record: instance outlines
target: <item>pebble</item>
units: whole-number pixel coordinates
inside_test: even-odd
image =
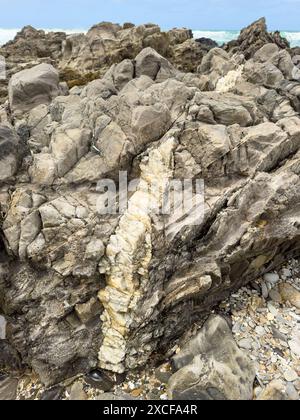
[[[283,270],[282,268],[281,274],[282,272],[282,277],[283,279],[290,278],[292,275],[292,271],[290,269],[284,268]]]
[[[284,377],[287,382],[292,382],[298,379],[298,374],[292,369],[290,368],[286,368],[283,373]]]
[[[272,332],[273,336],[275,339],[280,340],[284,342],[288,341],[287,340],[287,339],[286,335],[277,330],[275,327],[272,327]]]
[[[255,328],[255,332],[259,335],[261,336],[265,334],[265,330],[262,326],[258,326]]]
[[[139,397],[143,392],[143,390],[139,388],[134,390],[131,392],[131,395],[134,397]]]
[[[237,322],[236,325],[235,323],[232,329],[232,332],[235,334],[239,333],[241,326],[241,324]]]
[[[268,298],[269,294],[269,290],[265,282],[262,282],[261,284],[261,288],[262,296],[266,299]]]
[[[268,273],[264,275],[263,278],[266,283],[269,283],[273,285],[279,282],[280,278],[280,276],[276,273]]]
[[[269,292],[269,296],[272,301],[277,303],[281,303],[282,301],[281,296],[277,289],[278,288],[274,288]]]
[[[296,372],[300,372],[299,352],[300,336],[298,343],[297,334],[299,330],[299,313],[296,308],[283,301],[278,289],[284,280],[278,273],[269,273],[261,280],[256,280],[257,284],[264,289],[264,298],[267,293],[267,288],[271,287],[268,298],[264,299],[256,295],[256,288],[252,283],[247,290],[252,292],[252,296],[243,289],[229,298],[229,306],[228,311],[233,314],[233,333],[239,346],[249,353],[250,358],[256,364],[257,378],[260,385],[260,393],[273,381],[280,381],[285,385],[279,395],[281,399],[291,399],[296,397],[295,391],[300,398],[300,381]],[[290,270],[291,275],[287,281],[292,282],[296,289],[300,289],[300,278],[295,272],[299,272],[299,264],[297,261]],[[291,384],[289,393],[284,392],[287,384]],[[259,398],[257,392],[254,398]]]
[[[169,380],[172,375],[172,369],[170,363],[163,365],[156,369],[155,374],[156,377],[161,383],[166,384],[167,384]]]
[[[278,311],[274,305],[270,302],[268,302],[268,309],[270,313],[274,316],[277,316],[278,315]]]
[[[239,347],[246,350],[251,350],[252,348],[252,343],[253,343],[252,339],[248,338],[245,338],[241,339],[238,343]]]
[[[279,331],[283,334],[288,334],[290,333],[290,329],[289,329],[284,326],[280,326]]]
[[[249,324],[249,325],[252,329],[256,328],[256,326],[255,321],[254,323],[251,319],[248,324]]]
[[[271,362],[274,363],[276,363],[278,360],[278,358],[274,353],[271,358]]]
[[[83,388],[83,384],[79,382],[75,382],[72,386],[70,390],[70,395],[69,399],[72,400],[77,401],[88,400],[87,395],[84,390]]]

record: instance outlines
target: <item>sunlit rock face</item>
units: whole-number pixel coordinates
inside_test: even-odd
[[[216,47],[197,63],[197,73],[183,73],[148,44],[132,59],[127,57],[109,68],[105,75],[83,86],[66,91],[52,79],[56,71],[44,67],[41,87],[40,67],[27,70],[26,77],[35,88],[20,92],[27,97],[18,102],[19,86],[10,82],[10,106],[1,108],[0,202],[1,206],[0,281],[0,309],[7,321],[6,338],[25,364],[31,367],[47,385],[97,367],[120,373],[144,365],[155,352],[164,353],[196,321],[203,322],[215,304],[234,290],[251,281],[289,257],[299,254],[300,198],[300,128],[299,109],[300,87],[297,70],[286,51],[268,46],[247,61],[240,53],[234,55]],[[205,190],[198,191],[201,207],[179,209],[179,199],[169,212],[163,212],[169,185],[173,181],[200,181]],[[115,187],[116,209],[103,213],[104,192],[99,186],[105,180]],[[124,192],[121,186],[120,172],[126,173],[126,184],[133,183],[135,187],[129,190],[122,211],[117,211]],[[113,28],[109,24],[106,29],[110,35]],[[51,89],[46,96],[44,87]]]

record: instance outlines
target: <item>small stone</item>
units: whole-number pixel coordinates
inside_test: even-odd
[[[282,334],[288,334],[290,333],[290,329],[283,326],[280,326],[279,329]]]
[[[257,351],[261,349],[261,343],[260,345],[259,341],[254,341],[252,344],[252,348]]]
[[[278,360],[278,358],[275,354],[271,356],[271,361],[274,365]]]
[[[252,339],[246,338],[241,339],[238,343],[239,347],[246,350],[251,350],[252,348],[252,341],[253,343]]]
[[[293,277],[292,276],[292,271],[289,269],[286,268],[282,269],[282,277],[287,278]]]
[[[299,291],[294,287],[288,283],[283,283],[279,285],[279,292],[284,302],[289,302],[294,306],[299,309],[300,309],[300,291]]]
[[[275,317],[272,313],[268,313],[267,316],[268,321],[274,321]]]
[[[239,333],[241,328],[241,324],[237,322],[237,323],[234,324],[232,330],[233,333],[235,334]]]
[[[255,329],[256,325],[252,320],[249,320],[248,325],[249,323],[249,326],[253,329]]]
[[[255,387],[254,391],[254,395],[257,399],[258,397],[262,392],[263,391],[262,387],[258,386],[256,387]]]
[[[274,317],[278,315],[278,311],[277,309],[272,302],[268,302],[268,309],[271,314],[275,316]]]
[[[267,299],[269,295],[269,291],[267,286],[265,282],[262,282],[261,285],[261,290],[263,298]]]
[[[264,281],[273,285],[277,283],[280,279],[279,275],[276,273],[268,273],[263,276]]]
[[[133,396],[134,397],[138,397],[142,394],[143,390],[139,388],[134,390],[131,392],[132,397]]]
[[[277,288],[278,287],[274,288],[269,292],[269,296],[272,301],[277,303],[281,303],[282,301],[282,299],[280,293],[279,293]]]
[[[287,382],[292,382],[298,379],[298,375],[294,370],[290,368],[286,368],[283,373],[284,377]]]
[[[166,364],[159,367],[155,370],[155,375],[158,380],[163,384],[167,384],[172,375],[172,369],[170,365],[171,364]]]
[[[261,326],[257,326],[255,329],[255,331],[258,335],[263,336],[265,333],[265,329]]]
[[[82,400],[87,400],[88,398],[83,388],[83,384],[79,382],[77,382],[73,384],[70,391],[70,395],[69,400],[79,401]]]

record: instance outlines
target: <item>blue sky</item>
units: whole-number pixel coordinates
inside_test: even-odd
[[[262,16],[266,16],[270,29],[291,30],[300,31],[300,0],[182,0],[49,0],[0,0],[0,28],[18,28],[28,24],[41,28],[87,28],[96,23],[104,20],[122,23],[128,21],[135,23],[155,22],[165,29],[185,26],[193,29],[220,30],[240,29],[252,21]]]

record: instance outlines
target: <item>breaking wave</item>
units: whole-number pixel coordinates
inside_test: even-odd
[[[200,38],[202,37],[209,38],[215,41],[220,45],[221,45],[230,41],[238,38],[240,31],[203,31],[195,30],[194,32],[193,30],[194,38]],[[291,47],[300,46],[300,32],[282,31],[281,34],[284,37],[290,42],[291,46]]]

